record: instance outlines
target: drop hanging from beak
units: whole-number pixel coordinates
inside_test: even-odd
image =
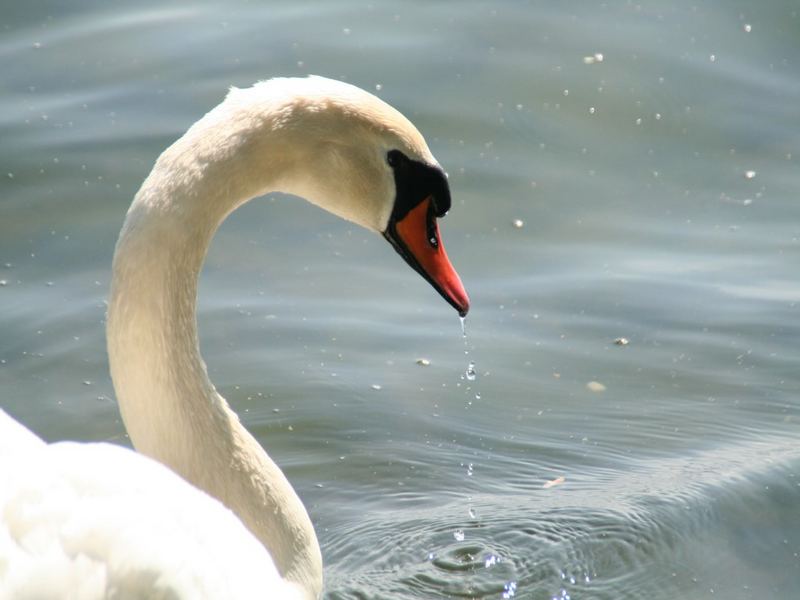
[[[412,209],[400,220],[391,220],[384,234],[386,238],[409,265],[422,275],[458,312],[462,318],[469,312],[469,298],[459,276],[448,258],[441,240],[432,198],[429,196]]]

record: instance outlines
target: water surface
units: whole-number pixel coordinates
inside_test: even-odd
[[[800,19],[795,3],[462,2],[362,3],[339,1],[302,3],[46,3],[13,5],[0,23],[0,390],[2,406],[46,439],[108,440],[128,445],[107,371],[103,326],[112,250],[126,207],[160,151],[225,96],[226,89],[276,75],[320,74],[353,82],[393,103],[416,123],[450,176],[454,207],[442,224],[444,241],[472,297],[466,348],[455,313],[381,239],[291,197],[271,196],[244,206],[224,224],[211,250],[201,282],[199,314],[203,351],[215,383],[296,486],[315,523],[325,557],[327,598],[791,598],[800,595],[800,353],[800,209]],[[477,365],[474,382],[464,375],[470,359]]]

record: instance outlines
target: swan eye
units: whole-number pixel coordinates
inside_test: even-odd
[[[403,153],[398,150],[390,150],[387,154],[387,161],[388,165],[392,168],[396,168],[402,164],[407,159]]]

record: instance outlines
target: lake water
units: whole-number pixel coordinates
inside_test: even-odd
[[[163,3],[51,2],[8,4],[0,22],[0,391],[2,406],[46,439],[108,440],[127,445],[107,370],[104,318],[112,249],[127,207],[158,154],[235,86],[278,75],[318,74],[348,80],[383,97],[413,119],[450,175],[454,207],[443,223],[443,238],[473,300],[464,343],[456,313],[379,238],[291,197],[256,200],[230,217],[214,241],[201,282],[199,317],[203,351],[216,386],[285,471],[309,509],[322,545],[328,598],[727,599],[800,598],[800,8],[795,2],[448,2]],[[475,361],[476,379],[464,376],[469,362]]]

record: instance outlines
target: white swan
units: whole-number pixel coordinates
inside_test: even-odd
[[[272,79],[245,90],[233,89],[226,98],[161,155],[129,209],[115,252],[107,330],[110,367],[124,423],[138,454],[112,445],[60,443],[48,446],[0,410],[0,598],[101,598],[105,597],[190,598],[318,598],[322,590],[322,560],[311,520],[288,481],[215,390],[199,353],[195,313],[197,278],[211,239],[223,219],[243,202],[273,190],[299,195],[339,216],[383,234],[410,265],[424,276],[462,316],[468,311],[469,299],[440,242],[437,221],[451,206],[447,179],[416,128],[390,105],[351,85],[319,77],[300,79]]]

